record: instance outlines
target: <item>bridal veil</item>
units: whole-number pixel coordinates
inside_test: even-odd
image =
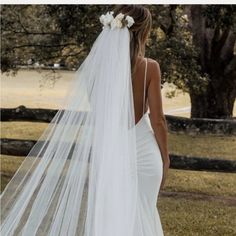
[[[86,58],[75,73],[75,77],[71,82],[64,100],[60,108],[39,139],[28,154],[15,174],[1,194],[1,235],[7,236],[16,235],[31,236],[37,235],[102,236],[131,236],[133,233],[137,208],[137,173],[135,127],[131,74],[130,49],[130,36],[128,27],[132,25],[132,17],[120,15],[114,18],[111,11],[100,17],[103,27]]]

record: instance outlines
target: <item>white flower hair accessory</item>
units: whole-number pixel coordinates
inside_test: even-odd
[[[112,30],[118,28],[122,28],[126,26],[129,28],[134,24],[134,20],[131,16],[127,15],[125,18],[123,13],[120,13],[114,18],[113,14],[115,13],[112,11],[109,12],[107,12],[106,15],[102,14],[99,19],[100,19],[100,21],[103,25],[103,29],[105,26],[109,26]]]
[[[107,12],[106,15],[102,14],[99,19],[100,19],[100,22],[105,26],[109,25],[113,20],[114,19],[113,15],[114,13],[112,10],[111,12]]]
[[[131,16],[127,15],[126,17],[127,23],[128,21],[127,27],[129,27],[129,28],[134,24],[134,20]]]

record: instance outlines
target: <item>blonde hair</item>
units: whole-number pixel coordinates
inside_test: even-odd
[[[129,28],[131,40],[130,43],[130,50],[131,66],[132,76],[136,68],[138,55],[139,56],[145,57],[145,46],[147,38],[152,26],[152,17],[150,12],[149,9],[141,5],[137,5],[133,4],[135,5],[116,5],[113,11],[114,11],[114,17],[120,13],[123,13],[125,16],[128,15],[134,18],[135,23]]]

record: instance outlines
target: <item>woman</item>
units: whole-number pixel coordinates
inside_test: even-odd
[[[36,235],[103,236],[146,236],[163,235],[163,233],[155,204],[161,181],[164,183],[168,162],[166,147],[166,129],[161,105],[160,88],[160,71],[156,61],[149,59],[145,68],[146,80],[140,77],[144,67],[144,59],[142,53],[137,59],[137,68],[131,66],[137,58],[129,55],[139,55],[139,45],[143,46],[146,39],[141,32],[141,39],[134,31],[133,40],[141,40],[141,44],[133,44],[131,30],[135,28],[135,23],[140,24],[139,19],[147,23],[143,14],[148,12],[146,8],[135,6],[121,7],[114,18],[114,11],[100,17],[103,29],[96,39],[90,52],[75,74],[75,78],[71,83],[65,98],[60,108],[38,141],[31,150],[1,195],[2,210],[1,215],[1,235],[7,236],[12,235],[32,236]],[[148,97],[151,121],[157,142],[155,140],[146,111],[141,99]],[[122,14],[128,9],[133,9],[129,14]],[[161,156],[157,143],[159,143],[163,161],[161,161]],[[162,178],[162,163],[165,170]],[[144,97],[140,90],[145,92]]]
[[[166,179],[167,173],[170,163],[168,152],[167,139],[167,129],[166,120],[163,111],[161,93],[161,75],[159,63],[150,58],[145,58],[145,44],[151,29],[152,19],[150,11],[145,7],[137,5],[118,5],[114,10],[114,17],[121,12],[124,14],[132,16],[135,22],[135,23],[130,29],[131,35],[131,59],[133,71],[132,78],[136,127],[137,129],[137,141],[139,176],[139,187],[140,195],[142,199],[140,205],[143,205],[142,221],[139,226],[149,218],[148,225],[143,225],[144,235],[161,235],[161,226],[158,211],[154,219],[152,219],[151,211],[156,208],[156,198],[160,188],[163,188]],[[149,106],[150,113],[150,121],[147,112]],[[150,222],[154,220],[153,225]]]
[[[151,125],[155,135],[156,141],[160,147],[161,155],[163,163],[163,177],[161,183],[161,190],[164,186],[170,162],[168,153],[167,136],[167,129],[166,120],[163,112],[161,92],[161,75],[159,63],[151,58],[147,58],[147,78],[146,82],[145,93],[147,91],[148,102],[145,96],[145,109],[143,113],[143,102],[144,88],[143,90],[144,82],[144,74],[145,62],[146,62],[144,57],[145,53],[145,46],[149,33],[151,29],[152,21],[152,17],[150,11],[146,8],[142,6],[138,5],[118,5],[114,10],[114,15],[116,15],[120,12],[132,16],[134,19],[135,23],[130,29],[132,35],[133,33],[133,38],[131,41],[131,59],[133,72],[137,66],[138,67],[133,75],[133,91],[134,99],[135,117],[136,123],[140,120],[144,112],[147,113],[147,101],[149,106],[150,112],[150,117]],[[135,59],[137,61],[135,64]]]

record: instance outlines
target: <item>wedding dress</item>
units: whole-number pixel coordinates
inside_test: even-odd
[[[1,194],[1,222],[0,233],[4,236],[127,236],[158,236],[163,234],[158,213],[156,207],[156,202],[162,173],[160,153],[149,123],[147,114],[135,125],[133,97],[131,75],[130,48],[130,33],[128,29],[134,22],[133,18],[119,13],[114,19],[112,11],[100,17],[103,28],[94,43],[88,55],[75,73],[75,77],[70,84],[64,100],[60,108],[39,139],[33,147]]]
[[[161,182],[162,178],[163,166],[160,150],[155,138],[153,130],[150,121],[149,117],[148,112],[145,113],[146,84],[147,64],[147,58],[145,58],[146,63],[145,66],[144,84],[143,105],[143,115],[136,125],[136,132],[137,154],[138,187],[139,191],[138,198],[138,205],[140,213],[136,223],[136,233],[133,235],[140,236],[160,236],[164,235],[161,223],[160,218],[156,205]]]

